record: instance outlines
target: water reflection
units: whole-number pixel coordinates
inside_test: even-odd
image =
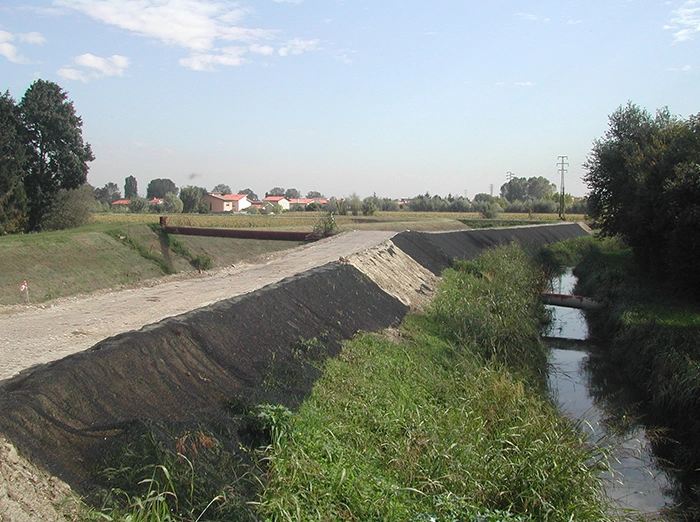
[[[634,422],[632,416],[620,416],[618,424],[608,415],[604,404],[593,398],[589,392],[589,356],[585,351],[554,348],[551,355],[550,387],[555,391],[557,401],[562,412],[570,418],[579,421],[582,429],[595,444],[602,444],[611,450],[610,461],[612,472],[605,476],[609,495],[617,501],[621,508],[632,509],[650,514],[658,512],[667,505],[669,500],[664,493],[669,484],[664,474],[656,470],[648,441],[643,428]]]
[[[635,421],[634,398],[622,393],[619,386],[607,386],[613,383],[615,377],[601,372],[599,362],[585,341],[588,337],[588,330],[583,311],[553,306],[549,306],[553,324],[545,334],[552,348],[550,360],[550,387],[562,412],[579,423],[592,442],[609,448],[612,473],[605,476],[609,495],[617,501],[622,509],[630,509],[644,513],[649,517],[656,518],[657,513],[669,504],[670,500],[663,492],[669,488],[668,478],[655,466],[651,450],[644,428]],[[552,283],[550,291],[556,293],[572,293],[576,280],[569,272]]]

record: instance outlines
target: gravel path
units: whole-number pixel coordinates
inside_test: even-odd
[[[375,246],[391,238],[396,232],[374,231],[353,231],[293,249],[272,254],[264,264],[238,266],[185,279],[180,278],[133,289],[110,291],[63,299],[37,306],[0,307],[0,380],[8,378],[29,367],[59,359],[92,346],[103,339],[128,331],[226,299],[247,293],[288,277],[328,263]]]

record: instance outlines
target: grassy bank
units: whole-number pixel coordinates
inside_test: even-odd
[[[474,262],[460,264],[448,273],[430,310],[425,315],[409,317],[398,331],[379,335],[363,335],[348,344],[338,359],[330,361],[313,394],[275,439],[269,454],[269,481],[259,509],[267,520],[606,520],[605,504],[595,470],[600,457],[586,445],[577,430],[560,417],[544,395],[541,378],[547,357],[538,335],[542,312],[535,295],[543,277],[521,250],[511,247],[487,253]]]
[[[131,222],[97,223],[84,227],[62,231],[0,237],[0,306],[24,303],[25,296],[19,289],[24,279],[28,282],[30,303],[36,304],[63,297],[105,289],[141,284],[164,275],[192,271],[202,268],[216,268],[253,260],[262,255],[297,246],[297,243],[285,241],[266,241],[167,235],[160,233],[155,216],[153,222]]]
[[[30,303],[38,304],[57,298],[106,289],[139,284],[164,275],[191,271],[201,268],[217,268],[255,260],[270,253],[298,246],[295,242],[213,238],[190,236],[165,236],[158,231],[159,214],[133,214],[106,213],[94,215],[91,225],[75,229],[33,234],[0,236],[0,306],[25,303],[25,295],[19,290],[24,280],[28,282]],[[481,226],[505,226],[512,223],[507,215],[501,220],[485,220],[477,214],[416,213],[412,212],[383,212],[373,216],[336,216],[340,232],[358,229],[399,231],[408,230],[438,231],[462,229]],[[290,212],[279,215],[212,215],[182,214],[170,216],[169,221],[172,225],[229,228],[258,228],[280,230],[312,231],[314,226],[324,214],[312,212]],[[537,215],[528,223],[553,222],[553,216]]]
[[[86,517],[92,520],[285,520],[399,520],[403,521],[610,520],[598,473],[605,460],[568,421],[562,418],[546,397],[543,381],[547,354],[538,334],[543,312],[536,293],[544,279],[540,269],[516,246],[489,252],[446,273],[438,296],[427,313],[406,317],[400,328],[379,334],[362,334],[347,343],[339,357],[328,361],[311,397],[295,412],[263,404],[246,413],[247,436],[236,439],[250,465],[246,472],[228,452],[232,443],[223,424],[217,431],[191,427],[164,437],[160,426],[143,430],[138,444],[125,447],[105,473],[117,477],[118,490],[112,491],[110,508]]]
[[[667,461],[679,481],[677,492],[683,496],[684,507],[696,517],[700,514],[700,395],[700,304],[671,291],[663,282],[651,278],[636,265],[631,251],[618,243],[609,241],[607,248],[591,249],[575,271],[580,280],[577,291],[597,298],[607,304],[602,311],[589,313],[590,332],[602,342],[605,365],[614,368],[626,384],[634,387],[642,402],[639,414],[646,425],[655,427],[663,435],[657,439],[655,445],[659,456]]]

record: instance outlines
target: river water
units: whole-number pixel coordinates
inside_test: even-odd
[[[658,513],[673,502],[663,492],[668,490],[669,480],[656,466],[644,428],[633,420],[633,416],[626,413],[633,411],[633,400],[618,391],[611,397],[605,395],[604,387],[595,383],[608,380],[605,376],[595,375],[597,366],[595,352],[587,341],[588,330],[584,314],[580,310],[548,305],[553,315],[552,327],[547,333],[547,343],[551,346],[549,383],[554,398],[563,414],[577,422],[593,444],[602,445],[610,451],[609,460],[613,472],[605,474],[604,478],[609,495],[616,500],[621,509],[630,509],[644,514],[651,519],[660,520]],[[551,283],[551,291],[556,293],[571,294],[576,281],[570,271]]]

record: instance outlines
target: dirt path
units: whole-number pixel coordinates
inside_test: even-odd
[[[26,368],[59,359],[92,346],[105,338],[199,308],[218,301],[247,293],[290,276],[370,248],[389,239],[396,232],[374,231],[354,231],[325,239],[321,241],[271,255],[266,263],[228,268],[212,274],[196,275],[188,279],[167,280],[163,283],[127,290],[103,292],[58,300],[48,304],[33,306],[0,307],[0,380],[9,378]]]

